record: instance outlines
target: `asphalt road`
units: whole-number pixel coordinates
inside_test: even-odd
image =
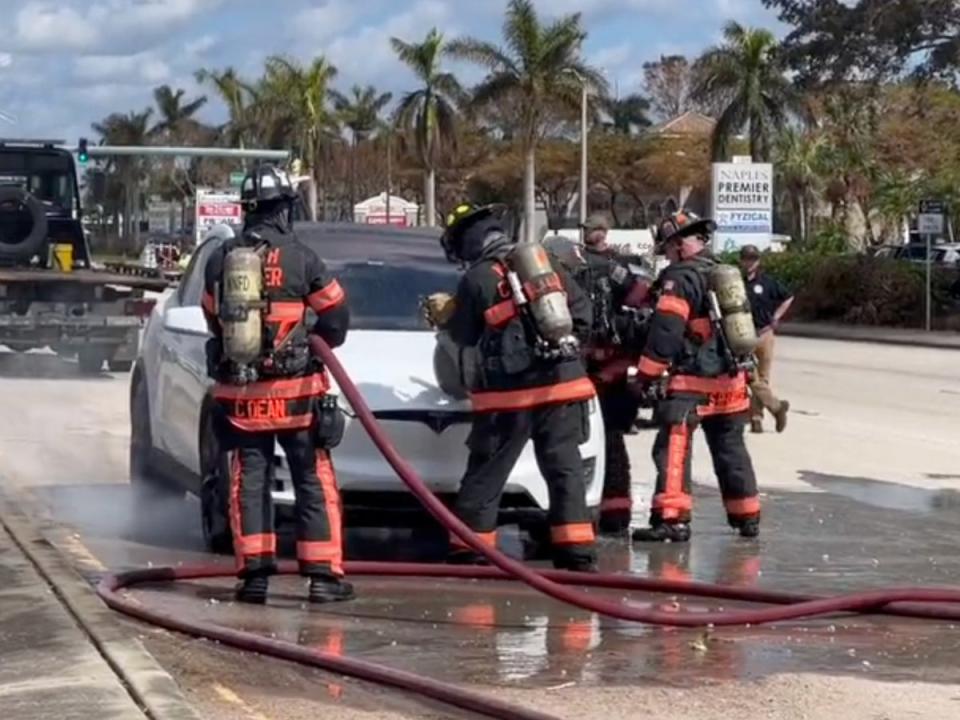
[[[176,611],[390,664],[470,686],[569,718],[664,716],[679,720],[744,715],[767,718],[834,718],[839,707],[849,719],[954,716],[960,706],[960,631],[945,624],[857,618],[709,633],[639,628],[596,618],[507,586],[362,580],[357,602],[322,612],[302,605],[303,586],[292,580],[275,583],[275,595],[268,609],[238,607],[230,601],[230,584],[144,589],[140,598]],[[705,446],[697,445],[694,470],[698,483],[694,541],[690,547],[631,548],[622,542],[604,542],[602,559],[607,569],[820,592],[903,584],[960,584],[960,494],[960,352],[785,338],[780,342],[773,385],[796,408],[786,433],[749,437],[764,495],[764,535],[758,544],[737,539],[725,528]],[[155,508],[146,519],[134,513],[127,487],[127,376],[80,377],[73,365],[51,356],[0,356],[0,476],[6,487],[56,522],[51,537],[91,579],[104,569],[205,560],[194,500]],[[130,624],[206,718],[449,718],[451,712],[399,694]],[[391,556],[400,544],[413,553],[431,553],[399,532],[352,533],[348,553],[354,557]],[[650,485],[649,432],[632,437],[638,521],[643,521]],[[639,597],[633,602],[672,604],[674,599]],[[687,609],[707,607],[703,602],[677,599]],[[517,538],[510,538],[507,549],[523,552]]]

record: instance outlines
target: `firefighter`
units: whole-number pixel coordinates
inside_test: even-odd
[[[745,445],[744,432],[750,408],[747,373],[725,359],[724,341],[709,316],[708,277],[717,262],[706,247],[708,235],[716,228],[714,223],[682,212],[663,220],[658,231],[657,252],[666,255],[670,263],[655,283],[656,309],[637,369],[635,386],[644,396],[658,395],[656,418],[660,427],[652,452],[658,475],[650,516],[650,527],[634,530],[633,539],[638,542],[686,542],[690,539],[692,431],[701,424],[706,436],[730,525],[746,538],[759,535],[760,506],[753,466]]]
[[[626,389],[626,370],[630,363],[627,349],[641,343],[646,317],[645,308],[653,275],[636,260],[622,256],[606,242],[610,224],[603,214],[593,214],[583,223],[584,234],[583,263],[577,277],[593,304],[593,323],[586,359],[588,373],[596,385],[604,423],[606,443],[603,497],[600,510],[599,529],[602,534],[621,535],[629,529],[632,513],[631,472],[625,436],[632,431],[639,412],[639,400]]]
[[[596,393],[583,367],[579,344],[559,350],[543,345],[544,329],[536,324],[532,308],[536,298],[559,291],[563,310],[556,311],[571,320],[572,331],[581,342],[587,337],[591,319],[590,301],[555,261],[552,272],[539,276],[550,281],[542,295],[534,295],[529,305],[518,306],[510,281],[521,282],[506,263],[527,246],[515,246],[507,236],[495,208],[460,205],[450,215],[441,241],[449,260],[468,266],[453,297],[441,293],[428,298],[428,311],[437,325],[447,331],[457,346],[478,348],[479,377],[470,394],[475,416],[468,440],[469,460],[454,507],[457,515],[491,547],[495,545],[499,503],[505,483],[528,441],[533,441],[537,461],[551,496],[549,514],[552,562],[556,568],[578,571],[596,571],[595,531],[586,505],[584,467],[579,448],[589,434],[588,402]],[[453,536],[449,561],[457,563],[477,563],[483,560]],[[529,250],[540,249],[540,261],[548,257],[539,243]]]
[[[298,561],[301,574],[309,578],[309,601],[318,603],[351,599],[352,585],[343,581],[341,504],[329,448],[337,444],[339,412],[326,394],[330,385],[325,369],[309,354],[308,332],[316,333],[333,347],[343,344],[350,320],[344,291],[314,251],[299,241],[291,228],[290,217],[296,193],[285,173],[269,165],[260,165],[244,179],[240,194],[246,217],[241,237],[227,241],[212,255],[206,267],[203,308],[214,337],[208,344],[208,371],[216,382],[212,393],[223,416],[218,424],[221,446],[229,452],[231,529],[241,582],[236,591],[239,602],[265,603],[270,575],[275,572],[276,541],[271,500],[272,468],[276,441],[283,447],[294,485]],[[260,355],[247,366],[230,360],[228,349],[237,332],[228,323],[235,319],[222,310],[222,300],[231,280],[228,269],[231,254],[241,248],[253,249],[262,261],[262,326],[251,340]],[[305,325],[307,309],[317,315],[312,329]]]

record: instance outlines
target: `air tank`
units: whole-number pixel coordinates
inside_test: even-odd
[[[231,360],[240,365],[248,365],[260,358],[263,347],[263,328],[261,310],[263,276],[260,256],[251,248],[235,247],[226,254],[224,263],[221,308],[220,316],[224,353]]]
[[[551,264],[545,248],[537,243],[522,243],[515,246],[506,259],[507,266],[516,276],[523,289],[523,294],[529,307],[538,331],[543,338],[549,342],[558,344],[569,339],[573,331],[573,323],[567,302],[567,298],[559,278]]]
[[[758,343],[758,338],[745,285],[739,269],[731,265],[721,264],[714,267],[709,273],[709,287],[716,297],[721,314],[721,319],[727,342],[734,356],[743,357],[753,353]]]

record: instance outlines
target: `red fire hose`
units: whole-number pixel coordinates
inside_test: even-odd
[[[348,575],[407,576],[501,580],[518,580],[557,600],[609,617],[640,623],[688,627],[753,625],[850,612],[871,613],[952,621],[960,620],[960,588],[898,588],[865,592],[827,598],[708,584],[651,579],[628,575],[582,574],[558,571],[537,571],[487,546],[426,488],[412,467],[397,452],[331,349],[318,338],[312,338],[313,351],[322,358],[371,439],[397,474],[434,517],[470,547],[487,558],[495,567],[460,567],[430,564],[358,562],[345,564]],[[103,578],[97,590],[109,607],[131,616],[173,630],[362,679],[408,690],[462,709],[505,720],[556,720],[551,716],[515,706],[424,677],[367,662],[312,650],[301,646],[219,626],[183,620],[146,607],[122,595],[120,590],[144,583],[234,576],[232,570],[221,567],[146,568]],[[574,590],[574,586],[674,594],[766,604],[769,608],[715,612],[670,612],[640,608]],[[283,574],[296,574],[296,566],[285,562],[280,569]]]

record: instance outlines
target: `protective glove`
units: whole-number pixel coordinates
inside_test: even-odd
[[[442,292],[429,295],[424,302],[424,312],[427,320],[433,327],[443,327],[452,317],[456,308],[455,298],[450,293]]]

